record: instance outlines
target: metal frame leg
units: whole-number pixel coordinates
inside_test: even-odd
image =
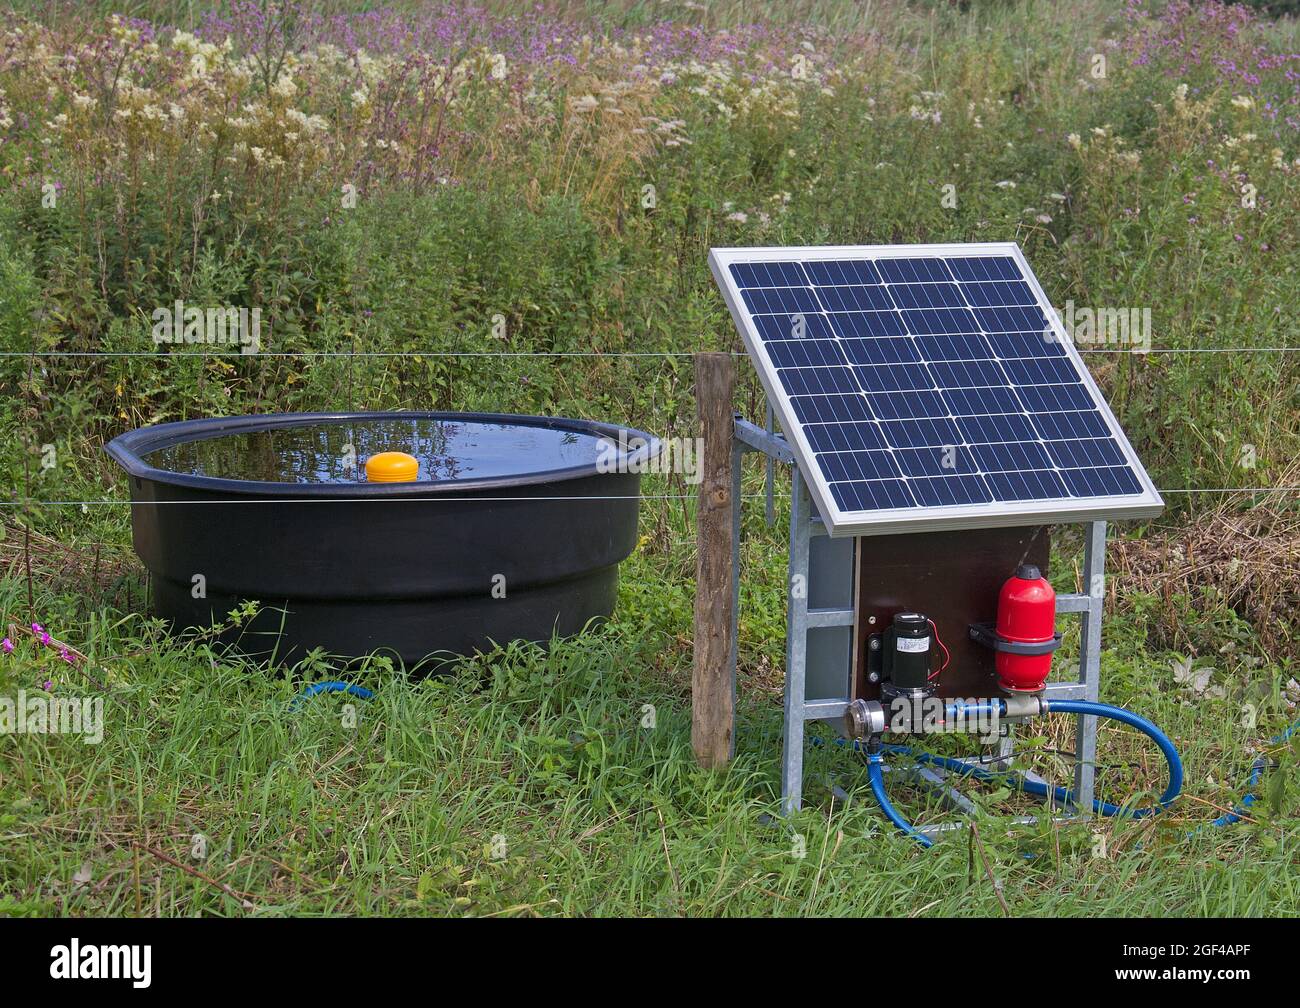
[[[808,609],[808,579],[811,526],[809,514],[811,503],[798,468],[792,467],[791,519],[787,595],[787,646],[784,703],[784,725],[781,802],[782,815],[787,816],[801,808],[804,746],[804,715]]]
[[[766,522],[769,527],[775,524],[775,506],[774,493],[775,471],[775,459],[771,454],[765,453],[765,516]],[[769,436],[774,435],[775,431],[774,409],[769,402],[766,408],[766,420],[765,429]]]
[[[1009,769],[1010,762],[1014,754],[1016,725],[1008,722],[1006,735],[999,740],[997,748],[998,758],[991,763],[991,768],[997,772],[1003,772]]]
[[[1104,566],[1107,526],[1106,521],[1094,521],[1088,527],[1084,569],[1084,591],[1088,598],[1087,608],[1081,613],[1080,650],[1080,681],[1084,688],[1084,698],[1095,703],[1099,698],[1102,615],[1105,595]],[[1076,731],[1075,803],[1078,813],[1085,817],[1091,815],[1095,793],[1095,776],[1097,749],[1097,718],[1080,714]]]

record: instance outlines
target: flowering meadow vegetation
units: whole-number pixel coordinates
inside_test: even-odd
[[[294,685],[194,640],[172,641],[144,615],[147,585],[132,554],[125,482],[100,449],[114,435],[149,423],[251,412],[412,409],[483,410],[593,417],[679,438],[695,434],[690,353],[743,348],[705,265],[710,246],[1017,240],[1062,315],[1116,309],[1149,319],[1148,347],[1080,340],[1087,361],[1169,506],[1155,524],[1115,529],[1102,697],[1143,709],[1184,747],[1192,798],[1165,824],[1040,827],[989,841],[1017,913],[1101,913],[1122,878],[1130,913],[1268,913],[1300,906],[1286,835],[1295,806],[1295,755],[1281,750],[1253,823],[1211,837],[1188,831],[1234,802],[1244,772],[1300,701],[1300,326],[1300,27],[1274,10],[1209,2],[921,2],[759,4],[320,5],[238,0],[209,7],[19,4],[0,19],[0,459],[9,502],[0,517],[0,608],[10,629],[0,659],[0,689],[111,690],[101,746],[53,737],[4,738],[0,765],[0,912],[906,913],[925,909],[921,881],[966,860],[964,843],[919,858],[866,810],[815,802],[793,823],[812,855],[791,859],[789,831],[760,832],[756,816],[773,808],[784,624],[784,532],[747,513],[741,632],[741,752],[725,779],[694,770],[688,744],[694,506],[681,475],[648,477],[640,547],[624,569],[619,612],[608,628],[545,654],[518,646],[468,663],[463,677],[412,684],[395,677],[363,718],[359,743],[326,710],[294,721],[281,711]],[[258,353],[154,341],[154,313],[180,302],[260,310]],[[197,835],[223,853],[202,869],[241,897],[155,863],[133,870],[133,843],[178,853]],[[1102,737],[1123,789],[1133,769],[1154,788],[1160,767],[1133,737]],[[999,911],[990,893],[940,898],[929,912]],[[1079,542],[1058,538],[1057,586],[1074,590]],[[736,409],[761,420],[762,391],[743,362]],[[1059,768],[1065,730],[1040,742],[1042,766]],[[659,712],[653,739],[631,729],[646,703]],[[862,886],[863,867],[897,870],[899,881]],[[832,755],[811,753],[809,781],[834,769]],[[382,659],[366,674],[389,683]]]

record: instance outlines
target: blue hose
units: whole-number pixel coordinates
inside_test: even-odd
[[[1126,814],[1134,818],[1143,818],[1168,807],[1180,794],[1184,773],[1182,763],[1175,746],[1154,723],[1126,709],[1098,702],[1068,700],[1052,701],[1045,702],[1045,711],[1096,716],[1118,721],[1138,730],[1153,740],[1166,758],[1169,770],[1169,781],[1167,787],[1154,806],[1126,812],[1124,808],[1094,799],[1093,809],[1103,815],[1110,816]],[[1057,786],[1052,789],[1053,797],[1064,803],[1073,803],[1072,790]],[[1048,791],[1047,786],[1036,782],[1024,781],[1026,792],[1046,797]]]
[[[293,699],[290,705],[291,712],[299,709],[304,701],[325,693],[344,693],[362,700],[371,700],[374,695],[373,691],[360,686],[340,681],[324,681],[309,685]]]
[[[1269,767],[1269,759],[1261,756],[1252,763],[1250,776],[1247,785],[1248,791],[1241,799],[1234,811],[1219,817],[1210,824],[1214,827],[1222,827],[1242,821],[1245,813],[1257,800],[1254,790],[1261,779],[1265,770]],[[1271,744],[1284,744],[1300,729],[1300,721],[1297,721],[1271,740]]]
[[[1073,789],[1058,786],[1054,787],[1019,776],[996,774],[957,759],[913,751],[910,747],[890,744],[881,746],[879,751],[867,754],[871,789],[886,817],[903,832],[928,848],[934,842],[906,821],[888,800],[883,787],[883,752],[908,754],[918,761],[980,780],[1006,780],[1024,792],[1042,797],[1052,796],[1056,801],[1067,804],[1074,803]],[[1172,743],[1153,723],[1126,709],[1091,701],[1060,700],[1044,702],[1046,712],[1068,713],[1107,718],[1129,725],[1145,734],[1155,742],[1165,757],[1169,768],[1169,783],[1152,807],[1132,810],[1094,799],[1092,805],[1094,811],[1106,816],[1125,815],[1135,818],[1149,816],[1168,807],[1178,796],[1183,782],[1183,769],[1180,757]]]
[[[889,800],[885,791],[882,772],[883,758],[879,752],[874,752],[867,755],[869,780],[872,791],[883,813],[898,829],[918,842],[925,848],[933,846],[934,841],[907,822]]]
[[[1242,821],[1245,813],[1257,800],[1254,789],[1258,784],[1269,762],[1265,757],[1259,757],[1252,763],[1251,772],[1247,786],[1249,790],[1241,799],[1234,811],[1223,815],[1212,821],[1211,826],[1216,827],[1222,827]]]

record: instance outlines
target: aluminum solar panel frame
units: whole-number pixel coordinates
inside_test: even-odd
[[[1150,517],[1164,504],[1016,243],[958,243],[921,245],[715,248],[708,258],[714,275],[827,529],[834,537]]]

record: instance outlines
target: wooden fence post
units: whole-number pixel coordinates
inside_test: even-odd
[[[697,413],[703,445],[697,521],[697,550],[694,659],[692,683],[692,747],[698,763],[707,769],[725,766],[731,757],[734,728],[734,696],[730,661],[735,620],[733,590],[733,458],[734,415],[733,411],[734,363],[729,353],[701,353],[694,355]]]

